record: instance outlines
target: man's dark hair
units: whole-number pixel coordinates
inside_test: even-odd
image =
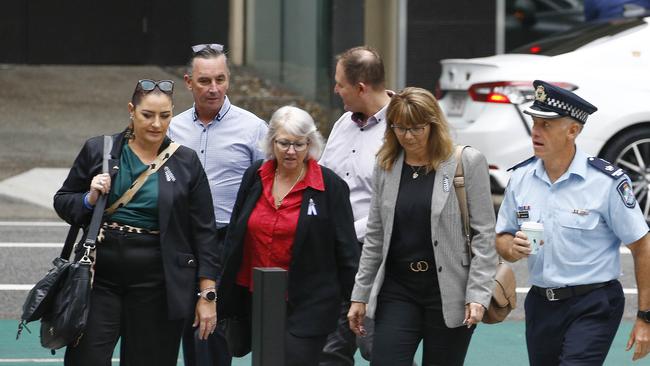
[[[230,71],[230,67],[228,59],[225,52],[216,50],[210,47],[206,47],[201,50],[197,52],[192,52],[192,55],[186,65],[186,74],[190,76],[192,75],[193,67],[193,63],[196,58],[201,58],[206,59],[217,58],[222,56],[226,59],[226,65],[229,75]]]
[[[348,50],[336,56],[337,63],[341,64],[343,68],[345,76],[348,82],[352,84],[356,84],[362,82],[369,85],[374,89],[383,89],[385,81],[385,75],[383,62],[381,57],[376,50],[368,46],[359,46]]]

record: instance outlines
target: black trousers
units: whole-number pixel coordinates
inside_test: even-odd
[[[287,331],[285,333],[285,364],[288,366],[318,366],[320,353],[324,346],[328,335],[309,337],[298,337]]]
[[[356,335],[351,331],[347,317],[348,312],[351,305],[349,301],[344,301],[341,305],[340,313],[336,330],[328,335],[325,345],[320,356],[319,366],[351,366],[355,364],[354,357],[358,347]],[[364,322],[366,326],[366,330],[371,329],[367,327],[367,322],[372,322],[372,319],[367,318]],[[372,332],[368,332],[365,339],[370,340],[372,336]],[[369,361],[369,353],[364,354],[362,349],[362,356]]]
[[[525,300],[526,328],[526,338],[530,365],[534,366],[571,365],[602,365],[608,353],[623,315],[625,298],[620,282],[615,281],[608,286],[594,290],[586,294],[558,301],[549,301],[544,297],[529,291]]]
[[[374,321],[368,317],[364,321],[364,325],[367,333],[365,337],[358,337],[351,331],[347,317],[348,312],[351,304],[349,300],[342,301],[341,308],[336,330],[328,335],[325,345],[320,356],[319,366],[350,366],[355,365],[354,356],[358,348],[364,359],[370,360],[374,330]],[[362,248],[364,242],[359,242],[359,247]]]
[[[223,330],[223,323],[220,321],[214,332],[205,340],[198,340],[198,327],[192,327],[195,316],[194,311],[187,316],[183,332],[183,346],[184,364],[187,366],[231,366],[232,358],[229,352],[228,347]],[[227,226],[217,230],[217,239],[222,245],[227,232]]]
[[[411,366],[420,341],[423,341],[423,349],[422,366],[443,365],[448,366],[463,365],[465,357],[475,326],[468,328],[463,326],[456,328],[449,328],[445,325],[438,296],[432,295],[433,289],[437,285],[431,274],[419,272],[409,276],[392,276],[388,272],[379,295],[375,319],[375,331],[371,362],[371,366]]]
[[[183,320],[169,320],[168,316],[165,283],[158,235],[130,233],[104,229],[105,239],[97,245],[94,282],[86,332],[77,345],[67,347],[65,355],[65,365],[86,366],[110,366],[113,352],[118,339],[121,338],[120,365],[176,365],[183,323]]]

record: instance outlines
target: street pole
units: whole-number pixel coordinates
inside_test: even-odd
[[[285,366],[285,339],[286,313],[287,271],[280,268],[254,268],[253,275],[254,290],[253,292],[252,323],[252,366]]]

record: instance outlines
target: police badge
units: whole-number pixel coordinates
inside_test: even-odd
[[[547,95],[545,91],[545,89],[543,85],[538,85],[535,91],[535,100],[542,102],[544,102],[546,99]]]
[[[627,180],[623,180],[617,185],[617,190],[623,201],[626,207],[630,208],[634,208],[636,203],[634,193],[632,189]]]

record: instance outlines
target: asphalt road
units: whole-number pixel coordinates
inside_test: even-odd
[[[0,259],[2,266],[0,270],[0,318],[11,319],[18,319],[20,315],[20,310],[29,286],[39,280],[49,270],[52,259],[59,253],[68,229],[68,225],[60,221],[28,222],[29,221],[18,222],[0,221]],[[623,271],[620,280],[627,291],[625,319],[634,319],[636,311],[636,290],[633,267],[632,256],[626,251],[621,255],[621,259]],[[527,286],[527,277],[526,260],[512,264],[518,283],[518,307],[509,317],[514,320],[523,320],[523,302]]]

